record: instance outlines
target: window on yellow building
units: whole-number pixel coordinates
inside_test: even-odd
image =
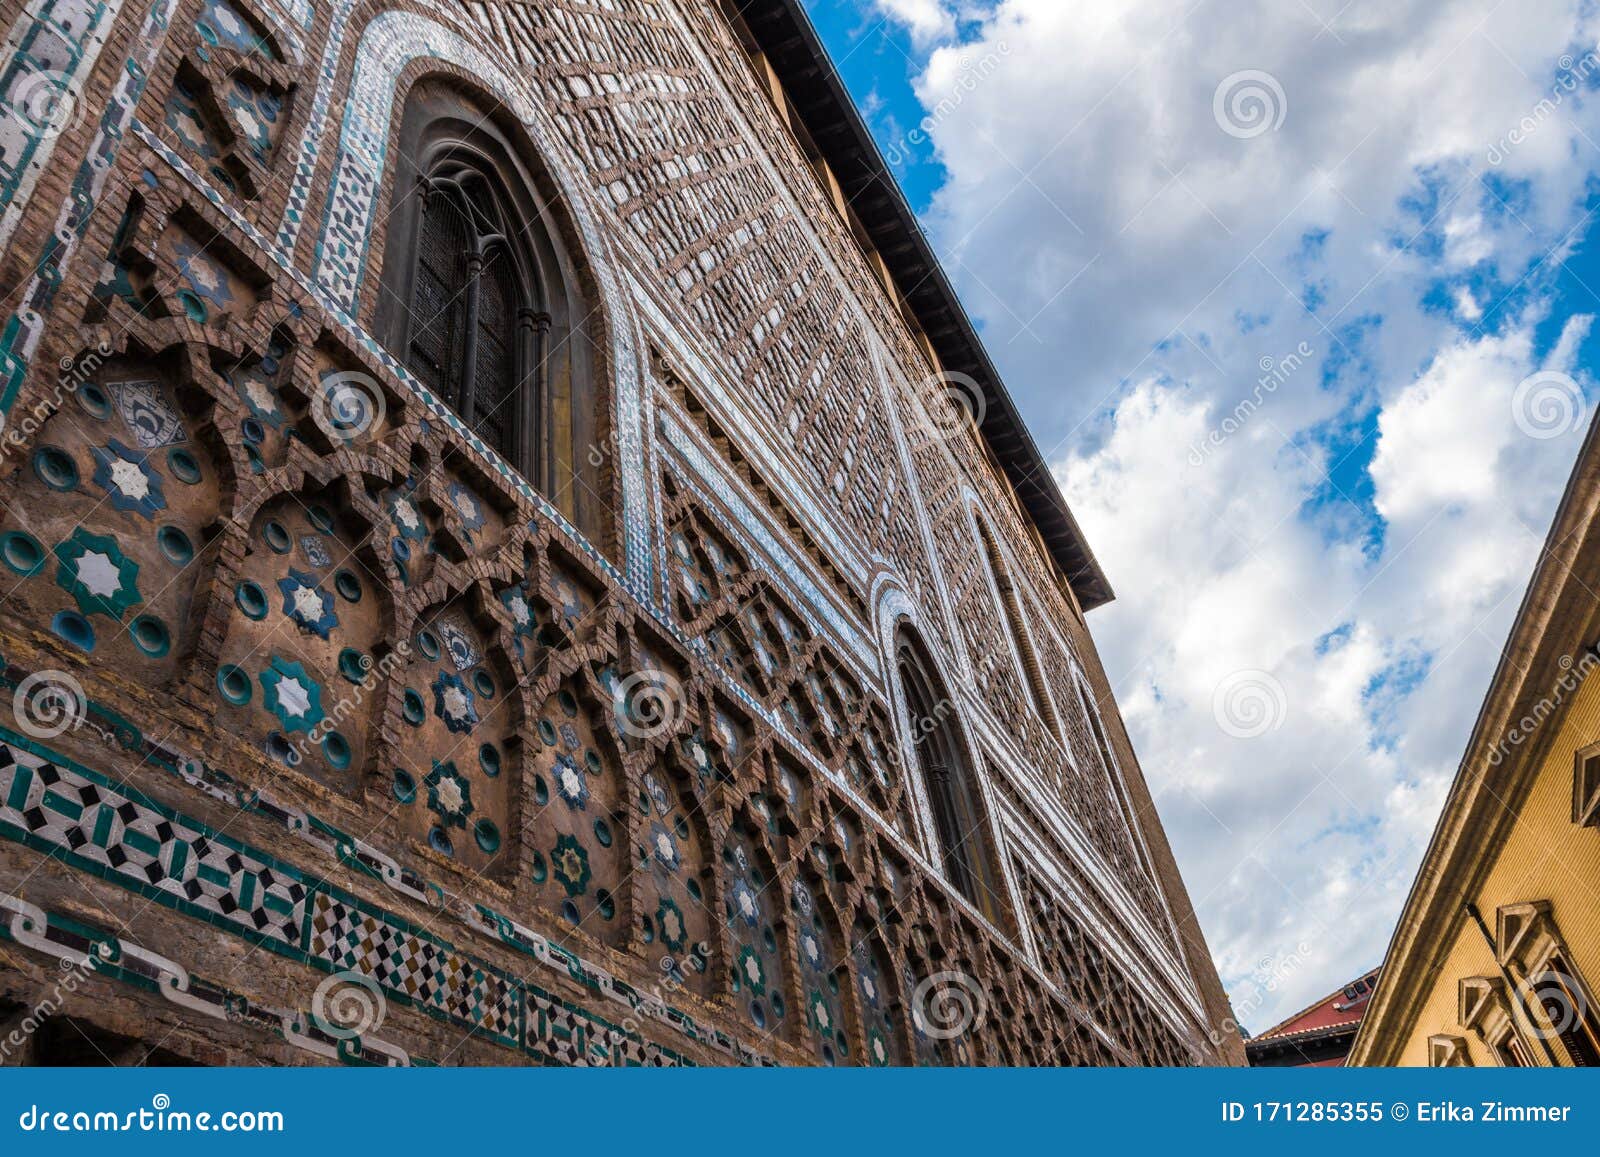
[[[1600,827],[1600,744],[1594,744],[1577,752],[1574,782],[1573,820],[1577,825],[1589,827]]]
[[[1536,1064],[1520,1034],[1521,1028],[1517,1021],[1504,978],[1496,977],[1470,977],[1458,982],[1458,1018],[1462,1026],[1478,1037],[1498,1064],[1504,1067],[1532,1067]]]
[[[1517,982],[1519,1003],[1532,1031],[1552,1047],[1557,1063],[1580,1067],[1600,1067],[1600,1012],[1576,962],[1563,939],[1549,900],[1502,906],[1497,913],[1497,942],[1501,965]]]

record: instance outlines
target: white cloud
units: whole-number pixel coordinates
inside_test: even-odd
[[[905,26],[910,34],[915,45],[925,45],[941,37],[948,37],[955,32],[955,16],[940,0],[874,0],[874,5],[884,16]]]
[[[1551,319],[1537,287],[1582,236],[1587,180],[1600,165],[1600,117],[1573,93],[1514,145],[1504,140],[1550,93],[1561,55],[1596,40],[1595,17],[1573,0],[1534,0],[1518,6],[1424,0],[1196,5],[1178,0],[1002,0],[960,45],[954,24],[933,35],[917,94],[929,110],[948,102],[932,136],[949,176],[929,215],[933,234],[1120,595],[1092,625],[1223,977],[1257,1030],[1379,962],[1582,436],[1528,437],[1511,407],[1518,382],[1543,369],[1572,370],[1590,319]],[[1282,727],[1252,741],[1225,735],[1211,713],[1217,682],[1241,669],[1266,671],[1284,687],[1289,714]],[[1269,72],[1284,91],[1283,125],[1243,140],[1213,120],[1213,96],[1224,79],[1249,69]],[[1262,964],[1294,957],[1302,943],[1311,951],[1259,993]],[[1301,342],[1313,353],[1268,388],[1265,365],[1288,367]],[[1000,60],[974,84],[972,60]]]
[[[1456,288],[1454,292],[1454,299],[1457,312],[1465,320],[1469,322],[1479,321],[1483,315],[1483,309],[1469,287],[1463,285]]]

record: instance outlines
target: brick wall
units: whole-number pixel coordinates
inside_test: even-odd
[[[4,1000],[31,1009],[57,962],[97,961],[60,1003],[107,1034],[206,1062],[395,1059],[497,1064],[513,1054],[556,1063],[1197,1063],[1233,1056],[1208,1036],[1226,1009],[1079,612],[974,431],[948,425],[925,353],[713,4],[679,1],[292,5],[270,0],[40,0],[11,29],[10,80],[67,90],[9,140],[4,160],[22,157],[0,278],[16,311],[0,338],[6,457],[0,461],[3,681],[19,706],[5,725],[0,812]],[[472,435],[372,337],[397,188],[394,139],[416,85],[451,85],[524,145],[547,225],[567,247],[593,313],[598,390],[575,451],[594,465],[581,502],[543,497]],[[889,648],[899,621],[912,623],[942,673],[978,776],[1004,915],[986,920],[942,879]],[[1087,996],[1063,969],[1083,940],[1107,988]],[[340,995],[366,1016],[349,1032],[330,1013]],[[354,389],[366,405],[353,428],[339,404]],[[1026,682],[1023,630],[1047,704]]]

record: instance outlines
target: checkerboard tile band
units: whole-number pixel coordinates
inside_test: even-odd
[[[206,829],[171,818],[135,799],[11,745],[0,743],[0,827],[11,827],[37,843],[66,848],[99,869],[99,874],[170,894],[200,908],[214,920],[292,946],[300,946],[307,893],[303,885]]]
[[[385,989],[500,1038],[515,1040],[518,1030],[518,994],[509,984],[477,967],[469,958],[365,911],[350,906],[319,892],[313,899],[310,954],[339,970],[368,975]]]

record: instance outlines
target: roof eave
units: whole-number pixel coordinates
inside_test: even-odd
[[[985,392],[985,408],[980,430],[1084,611],[1112,602],[1115,594],[949,280],[799,0],[736,0],[737,6],[877,250],[905,296],[945,369],[971,377]]]

